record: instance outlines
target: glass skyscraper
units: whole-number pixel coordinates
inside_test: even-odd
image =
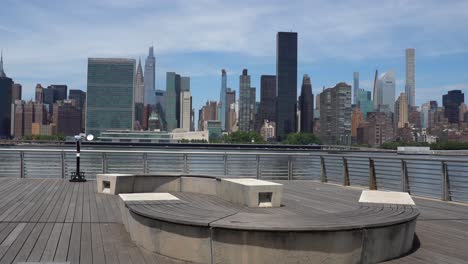
[[[394,108],[395,100],[395,81],[396,83],[395,76],[395,72],[391,70],[381,75],[378,84],[379,95],[378,100],[378,107],[381,108],[387,108],[393,113],[395,112]]]
[[[362,113],[364,118],[367,118],[367,113],[375,111],[374,110],[374,106],[371,95],[371,92],[363,89],[359,89],[357,92],[357,98],[356,96],[357,102],[358,107],[359,105],[360,110]]]
[[[312,89],[311,81],[309,76],[306,73],[303,77],[303,80],[301,90],[301,95],[299,96],[300,120],[300,131],[306,133],[313,133],[313,111],[314,105]]]
[[[354,72],[353,75],[353,103],[357,105],[358,104],[358,100],[359,84],[359,72]]]
[[[276,66],[277,77],[276,84],[277,106],[276,131],[278,140],[284,140],[289,133],[296,132],[297,122],[297,52],[298,34],[294,32],[277,32],[277,39]]]
[[[125,129],[133,129],[134,106],[133,101],[135,69],[136,61],[132,59],[100,58],[89,58],[88,62],[86,122],[86,133],[98,136],[104,131],[112,129],[120,130]]]
[[[3,69],[3,57],[1,54],[0,59],[0,138],[9,138],[10,136],[11,117],[12,93],[12,89],[13,83],[12,79],[7,77]]]
[[[170,132],[174,129],[178,127],[180,108],[180,92],[181,88],[180,81],[180,76],[174,72],[166,72],[166,113],[167,131]]]

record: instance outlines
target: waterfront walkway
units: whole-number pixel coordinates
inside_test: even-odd
[[[116,196],[96,193],[96,182],[73,183],[60,179],[6,179],[0,179],[0,264],[7,263],[48,261],[78,263],[168,263],[168,259],[153,255],[137,247],[130,239],[122,224]],[[391,261],[390,263],[465,263],[468,259],[468,205],[415,198],[415,201],[421,213],[418,219],[416,231],[418,244],[412,253],[405,257]],[[308,210],[322,212],[335,212],[354,208],[361,192],[358,188],[344,187],[308,181],[281,181],[285,185],[283,202],[286,207],[301,206],[301,210]]]

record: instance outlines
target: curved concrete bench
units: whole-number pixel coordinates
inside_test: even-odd
[[[224,200],[214,195],[190,192],[170,192],[177,199],[165,200],[129,200],[122,195],[122,202],[124,222],[132,238],[138,245],[156,253],[180,260],[198,263],[313,263],[326,261],[330,263],[374,263],[398,257],[408,252],[412,248],[416,219],[419,213],[413,204],[405,204],[397,199],[381,199],[386,192],[364,192],[363,196],[372,196],[362,200],[354,210],[332,213],[308,215],[307,213],[293,213],[277,208],[250,208]],[[397,204],[388,204],[393,201]]]

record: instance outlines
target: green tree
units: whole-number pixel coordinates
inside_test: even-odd
[[[288,134],[286,139],[282,142],[283,144],[298,145],[303,145],[320,144],[320,141],[318,137],[311,133],[291,133],[289,134]]]
[[[225,143],[244,144],[261,144],[266,142],[264,140],[259,133],[252,131],[246,132],[242,131],[238,131],[222,137],[222,141]]]

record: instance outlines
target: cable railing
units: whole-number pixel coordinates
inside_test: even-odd
[[[289,152],[273,151],[226,151],[150,150],[88,150],[81,150],[81,170],[85,172],[87,178],[92,179],[100,173],[166,174],[209,175],[221,177],[245,177],[269,180],[312,180],[348,186],[358,186],[366,188],[409,192],[410,194],[450,201],[468,202],[468,158],[429,155],[423,156],[400,156],[393,154],[351,153],[330,153],[319,151]],[[0,177],[33,178],[68,178],[75,167],[75,152],[70,149],[0,149]]]

